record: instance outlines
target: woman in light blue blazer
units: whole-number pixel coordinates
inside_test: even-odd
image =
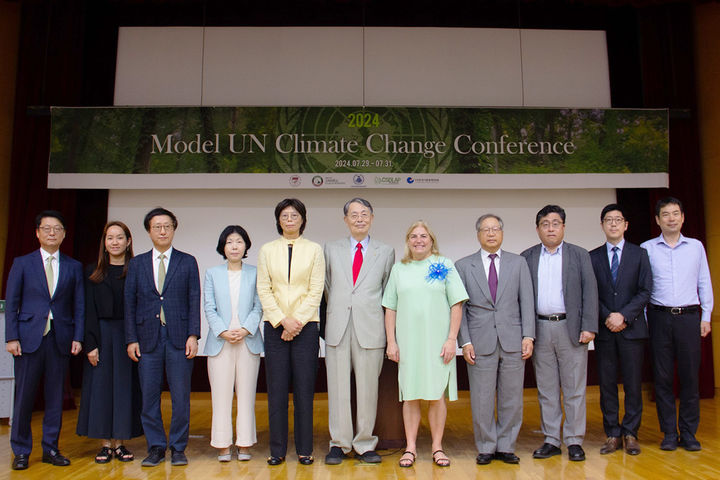
[[[243,263],[251,244],[248,234],[241,226],[232,225],[225,228],[219,237],[217,251],[228,262],[207,270],[204,283],[204,309],[209,327],[204,353],[208,356],[208,373],[212,396],[212,418],[211,445],[218,450],[218,461],[225,462],[232,460],[232,403],[234,390],[237,398],[236,441],[239,461],[246,461],[251,458],[250,447],[257,442],[254,408],[258,373],[263,344],[259,328],[262,311],[256,288],[256,267]]]

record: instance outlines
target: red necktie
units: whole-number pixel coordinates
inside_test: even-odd
[[[363,262],[362,247],[361,243],[356,244],[356,251],[354,257],[352,269],[353,277],[353,285],[355,285],[357,279]]]

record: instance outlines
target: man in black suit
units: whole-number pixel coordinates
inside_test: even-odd
[[[641,422],[642,408],[641,376],[645,342],[649,335],[643,309],[649,300],[652,289],[652,274],[647,251],[634,244],[625,241],[624,234],[628,227],[622,207],[616,204],[609,204],[601,211],[601,225],[607,239],[606,243],[590,252],[591,258],[597,281],[599,296],[599,330],[596,342],[596,352],[600,390],[600,403],[607,440],[600,450],[600,454],[610,454],[623,446],[629,455],[639,455],[640,449],[637,439],[637,432]],[[621,425],[619,421],[619,406],[617,384],[618,365],[621,369],[624,386],[624,400],[625,412]]]

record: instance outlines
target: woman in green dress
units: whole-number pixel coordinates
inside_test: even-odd
[[[447,413],[445,398],[457,401],[456,364],[456,340],[462,316],[462,303],[469,297],[452,262],[439,254],[436,238],[428,225],[420,220],[411,225],[406,234],[405,255],[401,262],[394,265],[383,298],[383,305],[386,309],[385,319],[387,339],[387,355],[389,359],[398,363],[398,379],[400,399],[403,403],[403,416],[406,438],[406,449],[399,462],[400,467],[409,467],[413,465],[416,457],[416,440],[421,417],[420,400],[429,400],[428,418],[430,425],[432,440],[433,462],[439,466],[449,466],[450,461],[442,448],[442,440]]]

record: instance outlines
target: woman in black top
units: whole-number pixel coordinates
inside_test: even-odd
[[[142,429],[140,420],[141,400],[136,364],[130,360],[126,351],[124,325],[124,287],[127,264],[133,255],[131,235],[127,226],[120,221],[112,221],[105,226],[100,245],[99,257],[96,265],[89,265],[86,270],[85,294],[86,300],[85,338],[84,349],[87,353],[87,362],[84,367],[81,401],[76,432],[79,435],[102,439],[102,447],[94,459],[98,463],[108,463],[114,455],[121,462],[133,461],[134,457],[125,447],[121,441],[142,435]]]

